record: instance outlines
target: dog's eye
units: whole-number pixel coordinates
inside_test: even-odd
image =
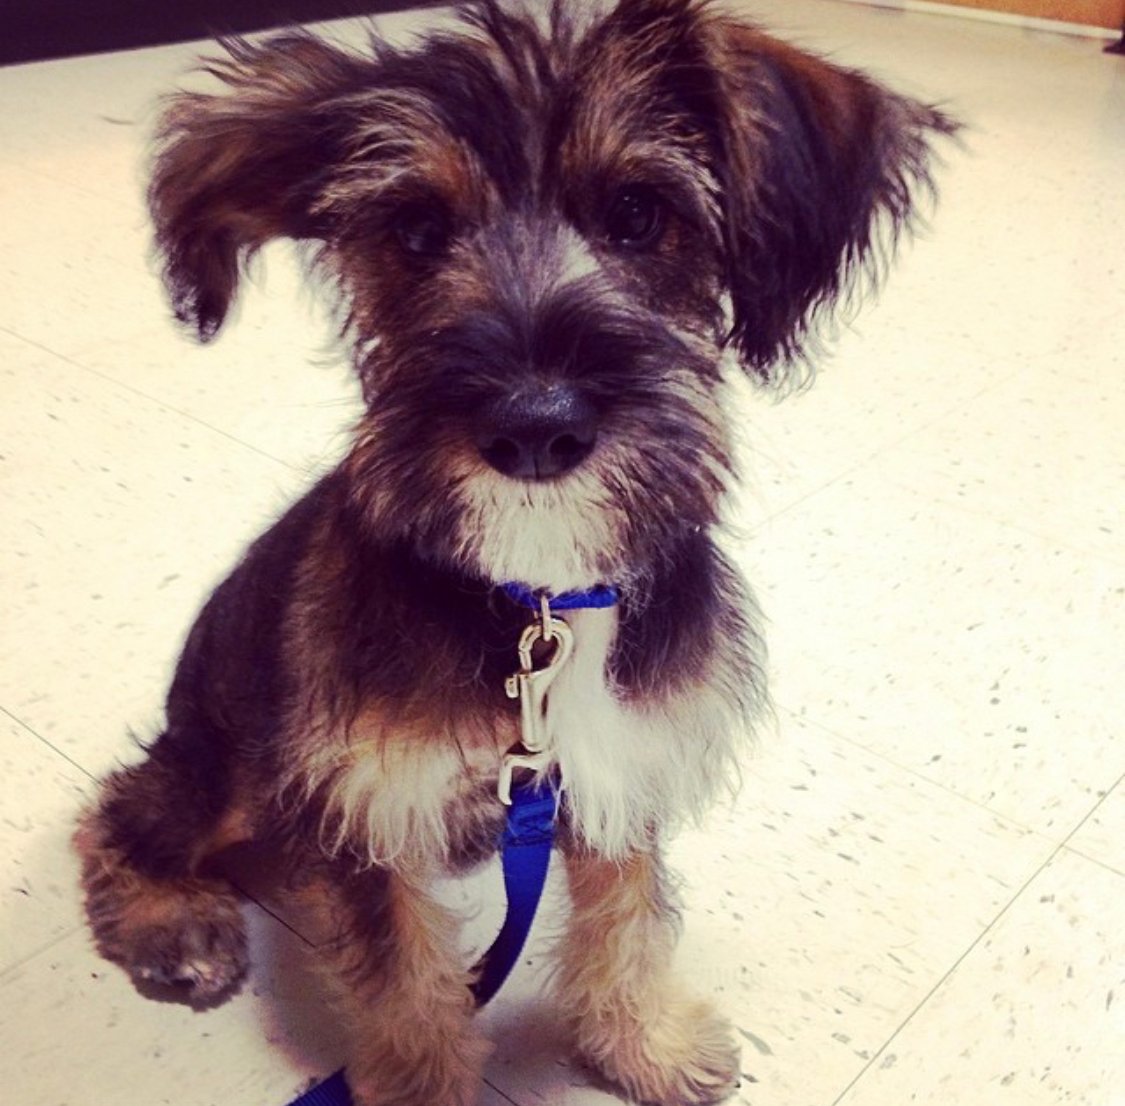
[[[652,189],[644,186],[630,186],[621,191],[610,206],[605,219],[605,231],[607,239],[615,245],[633,249],[638,249],[654,244],[659,237],[664,225],[664,208],[660,199]]]
[[[394,230],[398,243],[406,253],[419,258],[431,258],[441,256],[448,249],[452,236],[452,230],[448,219],[444,213],[432,207],[412,206],[401,210],[395,218]]]

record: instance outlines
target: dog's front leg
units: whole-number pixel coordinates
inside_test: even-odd
[[[577,847],[567,852],[566,863],[573,913],[562,947],[557,986],[564,1011],[571,1022],[581,1056],[639,1101],[667,1106],[699,1106],[724,1099],[737,1084],[739,1053],[728,1023],[707,1004],[684,993],[671,977],[671,962],[680,927],[674,895],[657,848],[634,853],[618,863]]]
[[[457,917],[432,899],[423,883],[392,870],[378,868],[359,871],[333,871],[329,878],[317,879],[306,891],[320,910],[327,908],[334,935],[322,948],[346,1036],[346,1073],[355,1106],[467,1106],[476,1101],[487,1043],[474,1031],[468,973],[459,956]]]

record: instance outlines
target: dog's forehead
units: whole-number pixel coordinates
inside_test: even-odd
[[[354,150],[375,156],[386,165],[388,153],[399,154],[399,169],[408,166],[438,189],[467,200],[487,184],[507,206],[552,193],[560,175],[595,174],[644,175],[645,166],[661,166],[671,174],[681,153],[699,138],[689,132],[682,106],[669,91],[674,65],[660,25],[639,29],[606,14],[607,4],[565,5],[553,14],[515,6],[520,14],[488,19],[472,14],[459,31],[437,33],[409,52],[385,54],[358,111]]]

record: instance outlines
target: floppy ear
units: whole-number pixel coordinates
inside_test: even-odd
[[[223,42],[229,56],[204,68],[227,86],[217,94],[180,93],[169,99],[158,133],[158,147],[148,197],[156,228],[156,243],[163,257],[165,281],[177,319],[195,327],[201,340],[212,338],[223,322],[245,263],[267,241],[278,236],[319,237],[323,230],[310,205],[342,142],[342,113],[330,110],[331,101],[355,85],[363,62],[307,34],[294,31],[253,46],[239,39]]]
[[[958,124],[933,107],[896,94],[863,75],[802,52],[745,25],[720,18],[713,23],[713,55],[722,90],[721,179],[728,286],[733,310],[732,340],[746,369],[769,383],[786,378],[786,368],[801,358],[817,308],[835,303],[858,273],[877,275],[903,228],[910,227],[917,197],[932,195],[929,137],[956,132]]]

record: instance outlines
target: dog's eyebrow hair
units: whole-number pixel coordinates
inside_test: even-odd
[[[530,183],[531,163],[525,143],[529,128],[529,110],[488,59],[484,59],[465,41],[440,37],[409,53],[384,53],[378,73],[370,88],[376,100],[380,91],[398,90],[422,97],[430,110],[450,134],[470,149],[494,183],[504,201],[511,203]]]

